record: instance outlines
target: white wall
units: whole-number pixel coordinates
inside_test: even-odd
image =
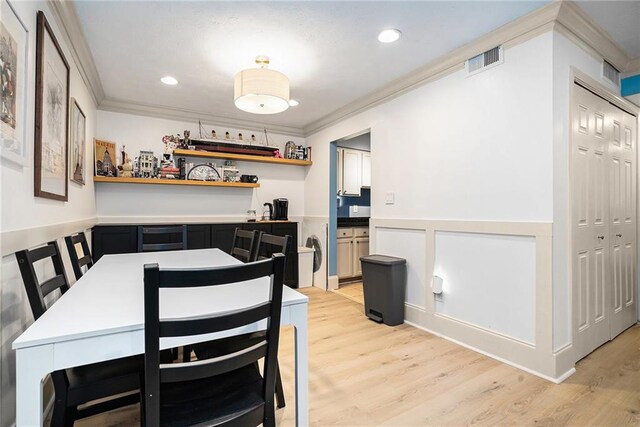
[[[571,80],[571,66],[595,79],[615,93],[619,94],[619,89],[600,77],[602,59],[579,47],[560,33],[553,32],[553,119],[554,197],[553,275],[554,289],[553,293],[554,335],[554,350],[558,350],[571,343],[571,283],[569,277],[570,256],[569,251],[569,242],[571,233],[570,222],[569,174],[570,132],[570,91],[573,84]]]
[[[96,188],[97,213],[101,221],[118,221],[140,217],[190,218],[194,221],[219,218],[244,219],[248,209],[255,209],[261,215],[263,203],[270,202],[275,198],[284,197],[289,199],[289,217],[300,220],[304,213],[304,181],[306,172],[304,167],[246,162],[237,162],[241,173],[258,175],[260,188],[250,189],[148,185],[97,183]],[[116,142],[118,152],[123,144],[132,160],[142,149],[152,149],[159,158],[163,151],[162,136],[170,134],[183,134],[183,130],[190,130],[193,138],[198,135],[198,124],[172,120],[103,111],[98,111],[98,123],[96,138]],[[215,129],[219,137],[228,129],[233,137],[240,131],[246,140],[253,132],[259,142],[265,138],[261,133],[204,124],[207,130]],[[304,139],[285,135],[269,133],[269,144],[283,148],[287,141],[292,140],[299,145],[305,145]],[[206,159],[191,158],[194,163],[207,163]]]
[[[547,33],[505,50],[505,63],[469,78],[461,70],[328,128],[308,137],[307,141],[313,146],[315,161],[308,174],[305,191],[311,196],[305,199],[306,215],[328,215],[328,142],[371,128],[372,174],[372,217],[387,218],[549,222],[553,220],[551,77],[552,34]],[[386,192],[395,192],[395,205],[385,205]],[[482,282],[476,286],[485,286],[489,292],[495,284]],[[386,248],[381,246],[374,249],[383,253]]]
[[[76,98],[87,118],[87,140],[91,141],[95,134],[96,118],[96,106],[87,88],[84,83],[58,25],[46,2],[15,2],[11,2],[28,29],[29,35],[28,89],[27,96],[28,108],[26,120],[27,126],[27,142],[29,159],[26,166],[20,167],[3,159],[0,168],[1,183],[0,232],[23,230],[27,233],[38,227],[95,218],[94,190],[91,175],[90,160],[87,166],[87,184],[82,186],[69,181],[69,202],[61,202],[34,197],[34,172],[33,168],[34,144],[34,124],[36,16],[39,9],[45,11],[48,20],[70,66],[70,96]],[[14,255],[3,256],[1,267],[0,298],[2,325],[0,370],[1,369],[0,387],[1,398],[0,425],[8,426],[15,422],[15,354],[11,348],[11,343],[26,327],[32,321],[32,317]],[[93,155],[92,145],[88,143],[85,158],[91,159]],[[49,273],[50,266],[43,266],[38,273],[44,276]],[[72,272],[66,255],[65,260],[68,271]]]
[[[307,137],[307,142],[313,146],[315,161],[308,173],[305,185],[305,215],[328,216],[329,196],[328,184],[329,158],[329,143],[367,129],[371,129],[372,172],[371,217],[401,224],[412,219],[538,223],[551,223],[553,219],[553,144],[552,85],[553,34],[549,32],[505,49],[503,64],[467,78],[465,70],[456,71],[385,103],[349,118]],[[495,252],[478,250],[473,261],[465,256],[465,249],[474,243],[474,234],[464,234],[447,246],[447,261],[458,270],[483,265],[491,274],[479,275],[473,280],[466,276],[449,284],[453,293],[464,298],[445,298],[435,306],[440,314],[452,313],[461,322],[477,324],[488,330],[510,335],[522,341],[534,341],[536,314],[533,293],[536,283],[536,254],[529,239],[516,257],[524,267],[521,278],[513,281],[513,275],[500,275],[503,260]],[[428,272],[435,267],[437,248],[426,244],[421,234],[399,226],[384,229],[372,237],[372,252],[407,257],[410,274],[407,286],[407,303],[416,307],[426,307],[427,314],[432,305]],[[526,296],[517,306],[528,308],[523,311],[505,311],[513,295]],[[480,304],[467,304],[470,295],[492,295]],[[390,192],[395,194],[395,204],[387,205],[384,196]],[[501,315],[488,320],[485,313],[500,311]],[[426,317],[423,326],[438,325]],[[499,253],[505,255],[508,250],[501,246]],[[514,322],[522,322],[518,328],[513,327]]]

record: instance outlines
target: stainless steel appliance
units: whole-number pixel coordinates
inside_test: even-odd
[[[273,209],[272,220],[288,220],[288,199],[284,198],[273,199]]]

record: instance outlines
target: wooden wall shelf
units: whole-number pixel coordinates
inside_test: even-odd
[[[278,164],[282,164],[302,166],[307,166],[312,165],[312,161],[302,160],[287,159],[264,156],[260,156],[240,154],[213,152],[193,150],[176,149],[174,152],[174,156],[198,157],[203,158],[222,159],[242,161]]]
[[[201,186],[220,187],[249,188],[256,188],[261,187],[259,183],[222,182],[218,181],[202,181],[190,180],[168,179],[146,178],[132,178],[114,177],[94,176],[94,182],[129,184],[148,184],[171,185]]]

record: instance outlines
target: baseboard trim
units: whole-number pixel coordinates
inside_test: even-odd
[[[484,355],[500,362],[516,368],[556,384],[560,383],[570,376],[575,372],[575,368],[572,368],[571,370],[556,378],[547,375],[506,359],[490,352],[480,349],[455,339],[447,336],[405,319],[405,323],[411,326],[439,337],[468,349]]]

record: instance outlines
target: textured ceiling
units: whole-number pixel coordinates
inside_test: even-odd
[[[542,6],[547,1],[386,2],[165,2],[76,1],[75,6],[107,97],[150,105],[177,108],[237,119],[301,128],[318,119],[494,29]],[[257,116],[237,110],[233,103],[233,75],[244,68],[251,67],[257,54],[267,54],[271,59],[271,67],[288,75],[291,83],[291,97],[300,101],[300,106],[273,116]],[[377,42],[378,31],[389,27],[401,29],[403,36],[398,43],[385,45]],[[172,88],[161,84],[159,78],[171,74],[181,82]]]
[[[621,46],[632,59],[640,57],[640,0],[634,0],[632,1],[579,1],[578,3],[581,8]]]

